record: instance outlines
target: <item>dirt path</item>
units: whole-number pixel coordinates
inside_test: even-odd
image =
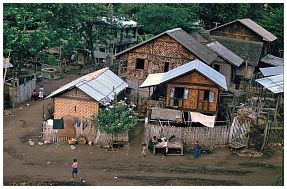
[[[14,116],[4,116],[4,124],[3,128],[4,134],[4,164],[4,185],[11,185],[101,185],[206,185],[271,185],[272,181],[282,172],[283,155],[282,151],[274,151],[274,155],[270,157],[257,158],[239,157],[231,153],[229,149],[225,148],[215,150],[210,154],[201,156],[200,160],[195,160],[189,153],[182,156],[169,156],[163,160],[161,155],[151,155],[150,153],[144,161],[141,157],[141,135],[143,131],[143,124],[139,124],[136,128],[131,131],[130,141],[130,145],[115,151],[107,151],[97,146],[81,145],[77,145],[75,150],[71,150],[69,145],[65,143],[40,146],[39,145],[29,146],[26,142],[31,138],[37,143],[40,139],[41,126],[42,120],[42,106],[52,101],[50,100],[32,102],[31,106],[22,106],[22,110],[18,108],[13,110]],[[73,158],[77,158],[79,162],[79,176],[83,178],[86,182],[70,182],[71,172],[70,164]],[[44,83],[47,94],[76,77],[68,75],[64,80],[51,81]],[[20,120],[25,120],[26,124],[23,125]]]

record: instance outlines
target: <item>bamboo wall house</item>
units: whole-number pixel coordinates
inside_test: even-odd
[[[168,108],[177,109],[184,111],[198,112],[210,115],[216,115],[217,107],[219,99],[219,94],[221,89],[227,90],[226,78],[221,74],[206,64],[199,60],[195,60],[190,62],[164,73],[150,74],[140,87],[143,88],[149,87],[154,89],[152,90],[148,90],[154,92],[150,96],[151,100],[152,99],[158,100],[163,99],[164,103],[164,108]],[[166,91],[161,94],[158,91]]]
[[[171,30],[166,31],[150,39],[114,55],[120,64],[119,69],[119,76],[123,78],[128,83],[131,90],[129,97],[130,97],[130,100],[135,102],[137,96],[144,97],[148,97],[148,90],[144,89],[139,89],[139,87],[143,82],[149,74],[156,73],[166,72],[192,60],[198,59],[210,65],[212,61],[216,59],[217,55],[207,47],[203,45],[190,35],[180,28],[176,28]]]
[[[245,63],[240,66],[236,71],[236,75],[237,79],[251,79],[256,68],[261,58],[263,58],[268,52],[270,47],[270,43],[278,38],[272,34],[256,23],[250,19],[238,19],[233,21],[212,29],[209,31],[213,39],[216,40],[226,47],[234,53],[243,58]]]
[[[77,118],[90,118],[98,113],[100,104],[105,104],[109,102],[114,99],[115,95],[117,95],[127,87],[127,83],[120,78],[107,68],[104,68],[99,70],[81,77],[61,87],[45,98],[50,98],[50,97],[54,99],[54,118],[58,119],[64,116],[73,116]]]

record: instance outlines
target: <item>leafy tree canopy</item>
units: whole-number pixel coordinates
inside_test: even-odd
[[[116,102],[112,105],[106,108],[100,110],[98,115],[95,119],[94,121],[96,126],[98,126],[100,130],[104,131],[110,134],[113,134],[122,132],[127,131],[134,127],[137,123],[137,118],[133,110],[125,104],[126,103],[122,101],[120,102]]]

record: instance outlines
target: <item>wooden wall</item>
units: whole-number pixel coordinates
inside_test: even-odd
[[[73,116],[77,118],[89,118],[93,116],[98,113],[99,109],[99,103],[80,90],[75,88],[54,98],[54,118],[57,119],[61,118],[61,117],[69,115]]]
[[[168,81],[167,87],[166,106],[170,106],[171,94],[172,88],[178,87],[187,88],[189,89],[188,98],[186,99],[182,99],[182,109],[189,111],[193,111],[195,110],[199,112],[206,113],[215,113],[217,109],[218,98],[219,92],[219,88],[214,83],[204,76],[198,72],[196,71],[195,71],[176,79],[169,82]],[[213,102],[210,102],[204,101],[204,90],[208,90],[214,92],[214,98]]]
[[[262,37],[257,34],[239,22],[235,22],[233,23],[217,29],[215,30],[210,31],[210,34],[213,35],[239,39],[250,41],[262,42],[263,41]]]
[[[226,80],[228,85],[232,85],[233,84],[233,80],[232,76],[233,78],[232,71],[233,71],[232,68],[235,69],[236,69],[235,66],[234,66],[230,63],[220,57],[217,57],[215,61],[213,62],[211,66],[214,67],[215,63],[216,64],[220,66],[219,74],[220,73],[226,77]]]

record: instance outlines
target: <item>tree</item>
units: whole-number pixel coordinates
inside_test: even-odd
[[[4,4],[4,17],[3,28],[4,44],[3,42],[4,50],[4,57],[11,52],[11,60],[18,68],[24,63],[24,59],[28,57],[35,56],[41,51],[45,48],[50,41],[50,38],[54,33],[48,30],[47,18],[51,16],[51,14],[45,7],[38,4]]]
[[[96,65],[96,60],[94,52],[99,45],[106,44],[114,37],[112,31],[114,24],[112,17],[114,12],[105,4],[61,4],[54,7],[54,12],[56,18],[53,25],[53,28],[59,28],[66,29],[71,35],[73,41],[80,41],[79,47],[89,52],[92,58],[92,63]]]
[[[266,9],[266,13],[258,20],[259,24],[265,28],[267,30],[275,35],[278,39],[272,44],[271,49],[271,53],[278,56],[282,57],[283,56],[283,52],[284,46],[283,47],[284,37],[284,7],[282,6],[278,6],[273,8],[272,6],[267,6]]]
[[[104,131],[109,134],[112,134],[112,139],[113,141],[113,136],[115,133],[119,133],[130,130],[132,128],[137,124],[137,118],[133,110],[125,104],[126,103],[122,101],[120,102],[116,102],[112,105],[106,108],[102,109],[100,109],[99,113],[94,120],[95,126],[99,128],[102,131]]]
[[[190,4],[187,6],[178,6],[175,4],[150,4],[146,6],[145,6],[141,9],[140,10],[138,14],[138,21],[141,26],[142,24],[146,33],[156,35],[166,30],[171,29],[178,27],[180,27],[187,31],[189,31],[194,24],[198,21],[197,16],[195,12],[197,5],[195,4]]]

